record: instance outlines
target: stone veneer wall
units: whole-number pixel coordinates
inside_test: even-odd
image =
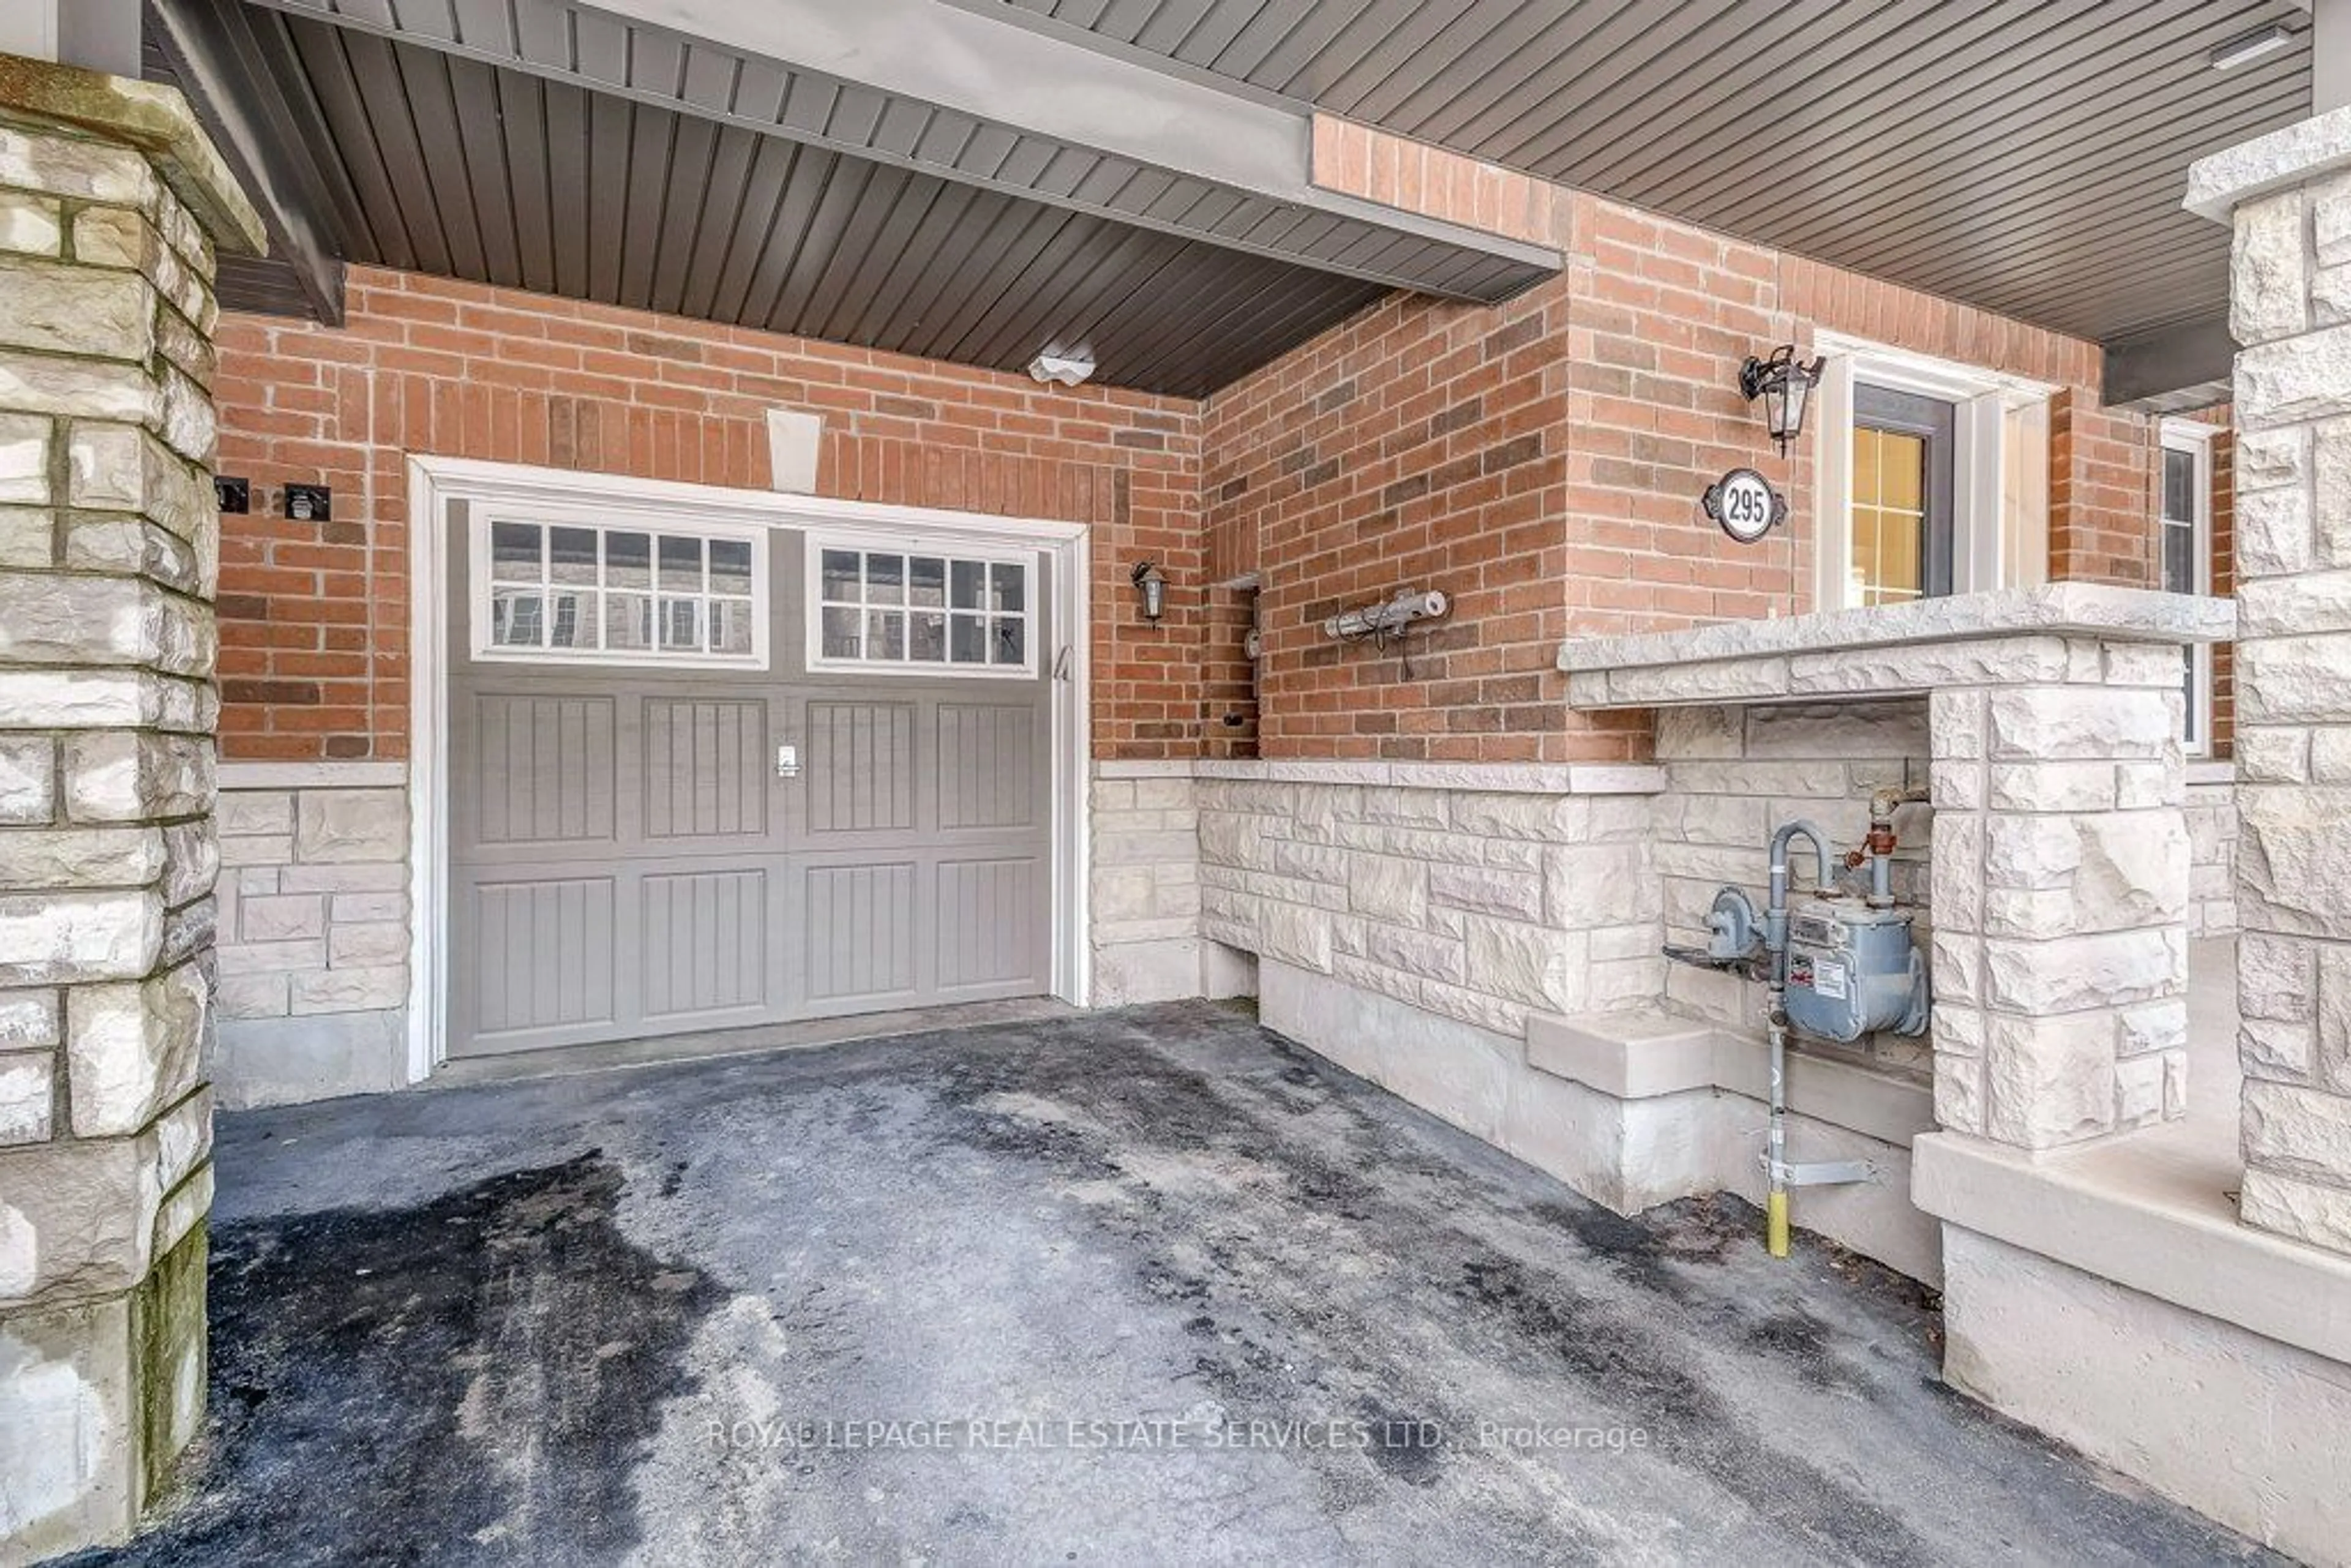
[[[1574,1013],[1646,1005],[1662,980],[1657,892],[1648,845],[1649,803],[1646,794],[1569,793],[1569,768],[1431,768],[1425,776],[1402,764],[1198,764],[1201,931],[1209,939],[1496,1033],[1522,1037],[1530,1013]],[[1479,787],[1510,778],[1520,789]]]
[[[2199,782],[2196,764],[2191,764],[2186,818],[2190,847],[2189,899],[2187,927],[2191,939],[2232,937],[2237,932],[2236,851],[2238,831],[2234,787],[2231,781]]]
[[[1925,786],[1928,779],[1927,711],[1921,699],[1827,706],[1663,708],[1657,713],[1657,753],[1667,784],[1656,804],[1656,859],[1668,941],[1704,946],[1707,915],[1720,885],[1743,887],[1760,912],[1766,906],[1769,839],[1782,822],[1805,818],[1825,830],[1833,860],[1859,846],[1867,831],[1867,799],[1877,787]],[[1765,991],[1761,984],[1678,963],[1668,967],[1665,994],[1676,1007],[1752,1034],[1761,1030]],[[1897,900],[1920,911],[1913,935],[1922,952],[1931,941],[1928,862],[1931,807],[1907,805],[1896,815],[1898,846],[1893,883]],[[1837,1050],[1920,1080],[1932,1076],[1928,1042],[1885,1033],[1847,1048],[1799,1040],[1798,1050]],[[1791,857],[1792,883],[1800,890],[1813,885],[1810,849],[1799,840]]]
[[[2351,105],[2205,161],[2191,180],[2190,199],[2204,212],[2234,209],[2231,330],[2244,348],[2235,364],[2236,587],[2241,617],[2234,653],[2238,769],[2241,1058],[2244,1071],[2242,1218],[2250,1224],[2324,1247],[2351,1252]]]
[[[1191,763],[1097,763],[1092,790],[1090,822],[1090,934],[1093,1004],[1107,1007],[1196,997],[1205,991],[1201,939],[1196,801]]]
[[[177,93],[63,67],[11,58],[0,78],[0,1562],[25,1562],[125,1535],[203,1418],[205,1385],[205,1221],[212,1196],[212,1103],[204,1074],[213,989],[217,517],[211,490],[214,235],[251,246],[260,227]]]
[[[231,765],[224,766],[220,800],[219,1050],[214,1076],[224,1104],[248,1105],[399,1087],[405,1083],[410,944],[407,795],[402,764]]]

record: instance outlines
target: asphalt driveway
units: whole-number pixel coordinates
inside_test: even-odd
[[[1368,1562],[2202,1562],[2253,1559],[2253,1548],[1945,1392],[1937,1380],[1936,1314],[1916,1286],[1813,1244],[1780,1264],[1763,1256],[1753,1210],[1726,1199],[1626,1222],[1260,1030],[1241,1011],[1193,1004],[956,1030],[801,1051],[223,1116],[214,1232],[212,1425],[158,1532],[112,1561],[167,1563]]]

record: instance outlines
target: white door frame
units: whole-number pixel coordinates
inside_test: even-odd
[[[413,455],[409,459],[411,761],[409,767],[411,967],[408,1014],[408,1076],[421,1082],[446,1058],[448,616],[445,508],[449,503],[572,505],[597,498],[625,506],[632,517],[674,515],[680,523],[733,522],[778,528],[843,526],[914,542],[923,535],[947,535],[957,542],[1015,547],[1050,554],[1057,648],[1040,651],[1052,672],[1052,991],[1077,1007],[1089,1004],[1088,814],[1091,739],[1091,538],[1088,525],[663,481]]]

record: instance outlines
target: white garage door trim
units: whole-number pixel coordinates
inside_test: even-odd
[[[1038,651],[1057,673],[1052,699],[1053,803],[1052,985],[1055,997],[1081,1007],[1088,1004],[1086,822],[1090,744],[1091,549],[1086,525],[631,478],[448,458],[408,458],[411,616],[410,679],[411,719],[410,810],[412,936],[408,1069],[411,1082],[422,1082],[445,1059],[447,888],[447,639],[450,614],[465,609],[447,602],[443,518],[451,502],[579,510],[601,499],[645,519],[669,517],[682,524],[852,531],[894,546],[914,546],[929,538],[965,546],[1049,551],[1058,648]]]

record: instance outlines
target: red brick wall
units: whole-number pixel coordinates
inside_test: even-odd
[[[221,601],[224,754],[234,758],[399,758],[407,755],[408,598],[405,457],[424,453],[754,488],[768,484],[767,409],[779,404],[825,414],[819,487],[825,496],[1082,521],[1095,525],[1095,746],[1098,756],[1192,756],[1201,739],[1198,409],[1192,402],[1096,388],[1049,391],[1022,379],[883,353],[363,267],[350,274],[348,324],[332,331],[272,319],[228,316],[220,329],[221,471],[253,480],[254,514],[225,518]],[[1172,581],[1167,619],[1156,628],[1140,622],[1124,577],[1134,559],[1159,559]],[[282,486],[295,480],[332,486],[335,521],[297,524],[283,517]]]
[[[2217,597],[2234,597],[2233,533],[2234,447],[2230,409],[2224,408],[2206,415],[2220,426],[2211,439],[2211,467],[2210,592]],[[2233,689],[2233,644],[2222,643],[2214,647],[2211,663],[2211,757],[2224,759],[2233,755],[2234,694]]]
[[[2101,410],[2095,387],[2069,389],[2053,400],[2051,417],[2051,577],[2060,580],[2091,580],[2147,588],[2158,585],[2156,530],[2152,525],[2159,506],[2159,438],[2156,423],[2142,416]]]
[[[1552,661],[1562,638],[1800,612],[1811,607],[1813,468],[1807,440],[1781,458],[1735,382],[1745,356],[1826,329],[2066,387],[2064,441],[2053,437],[2052,564],[2057,575],[2143,583],[2152,562],[2151,421],[2096,410],[2096,346],[1578,193],[1568,202],[1561,240],[1571,260],[1566,274],[1496,309],[1390,298],[1209,400],[1204,423],[1203,475],[1211,580],[1259,571],[1268,654],[1259,671],[1263,754],[1457,759],[1610,759],[1645,755],[1646,727],[1635,716],[1568,714]],[[1396,653],[1336,645],[1321,634],[1324,616],[1405,587],[1443,589],[1456,599],[1449,619]],[[1729,545],[1697,505],[1707,484],[1738,465],[1757,465],[1789,493],[1794,525],[1750,548]]]

